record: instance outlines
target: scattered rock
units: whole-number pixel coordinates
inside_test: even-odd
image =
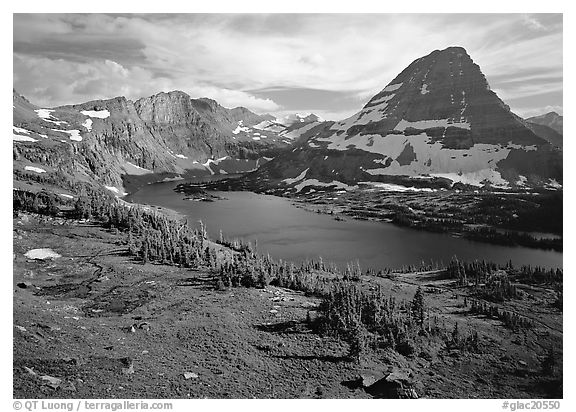
[[[25,327],[17,325],[15,325],[16,328],[22,332],[26,332],[28,330]]]
[[[383,378],[382,374],[377,373],[373,372],[365,372],[361,373],[358,379],[359,382],[362,387],[367,388],[371,386],[379,380]]]
[[[424,350],[423,350],[417,355],[421,358],[428,361],[432,361],[432,356],[428,351]]]
[[[186,380],[193,379],[193,378],[195,379],[199,377],[196,373],[189,372],[185,372],[183,375]]]
[[[35,376],[37,375],[32,368],[29,368],[24,366],[25,371],[29,373],[30,375]]]
[[[44,375],[40,376],[40,379],[46,382],[45,385],[50,387],[53,389],[57,389],[60,385],[62,381],[61,379],[47,375]]]
[[[146,322],[141,323],[138,327],[140,329],[144,330],[148,332],[150,329],[150,324]]]
[[[46,248],[42,248],[40,249],[33,249],[25,253],[24,256],[28,258],[29,259],[39,260],[54,259],[59,258],[62,256],[51,249]]]
[[[119,359],[123,366],[122,369],[122,373],[127,375],[135,373],[134,372],[134,364],[132,359],[128,357],[124,358]]]
[[[76,391],[76,387],[75,386],[72,382],[66,381],[61,385],[61,389],[64,391],[74,392]]]

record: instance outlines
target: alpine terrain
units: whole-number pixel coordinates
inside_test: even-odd
[[[31,189],[30,178],[47,186],[72,191],[75,183],[82,182],[106,188],[118,195],[124,194],[126,185],[134,185],[166,179],[177,180],[190,175],[240,173],[253,170],[273,157],[282,148],[290,146],[300,135],[319,123],[315,115],[279,120],[270,115],[258,115],[242,107],[226,109],[210,98],[192,99],[185,92],[176,91],[154,95],[134,102],[122,97],[48,109],[36,106],[15,91],[13,95],[14,187]],[[67,191],[61,195],[71,196]]]
[[[424,183],[450,185],[454,183],[501,188],[533,186],[558,186],[562,181],[562,152],[532,129],[533,125],[511,112],[509,108],[491,89],[479,67],[462,47],[451,47],[441,51],[437,50],[414,61],[376,95],[357,114],[338,122],[327,122],[314,129],[314,133],[296,147],[263,166],[253,176],[256,180],[269,182],[273,185],[286,186],[293,192],[322,187],[348,188],[360,182],[379,184],[383,182],[399,182],[407,186],[420,185]]]

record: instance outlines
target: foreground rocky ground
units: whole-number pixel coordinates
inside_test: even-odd
[[[364,353],[359,363],[350,359],[348,344],[316,333],[306,319],[315,317],[319,299],[273,285],[262,289],[239,288],[216,290],[213,275],[205,271],[135,261],[126,253],[125,236],[88,223],[21,214],[14,222],[13,322],[14,346],[14,398],[365,398],[390,396],[386,382],[410,388],[407,396],[438,398],[513,398],[562,397],[562,313],[552,307],[553,291],[541,287],[522,286],[525,299],[505,302],[502,307],[520,313],[534,322],[530,330],[513,331],[504,327],[500,321],[469,313],[464,303],[469,290],[456,287],[439,272],[395,274],[385,277],[363,277],[361,281],[368,289],[380,282],[398,301],[412,299],[418,287],[422,287],[429,313],[449,325],[458,323],[460,331],[477,330],[480,336],[481,350],[474,353],[455,349],[449,350],[435,343],[405,356],[389,350]],[[48,259],[27,258],[25,252],[47,247],[61,256]],[[557,359],[551,373],[544,373],[541,367],[551,347]]]

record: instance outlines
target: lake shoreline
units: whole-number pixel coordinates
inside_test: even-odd
[[[423,261],[447,264],[454,255],[463,260],[484,259],[488,260],[501,255],[497,260],[502,263],[512,258],[515,264],[528,264],[554,268],[562,266],[562,253],[519,247],[512,247],[468,240],[449,233],[433,233],[380,222],[352,219],[347,214],[343,222],[336,215],[324,214],[300,207],[298,201],[293,198],[259,194],[248,191],[223,191],[214,195],[226,197],[226,201],[202,202],[184,201],[184,194],[173,190],[178,185],[172,181],[169,185],[161,184],[150,185],[127,197],[134,203],[156,204],[188,218],[190,223],[202,219],[212,238],[218,238],[220,229],[228,239],[240,239],[258,243],[260,252],[297,263],[309,259],[321,257],[332,261],[334,255],[342,267],[346,264],[342,256],[350,256],[348,262],[356,260],[367,260],[363,267],[399,267],[409,264],[419,264]],[[437,254],[428,251],[430,243],[435,251],[438,244],[446,246],[452,253],[440,248]],[[394,245],[381,242],[386,238],[395,239]],[[299,225],[298,220],[309,222],[310,228],[305,228],[305,224]],[[418,249],[411,253],[410,248],[415,241]],[[282,214],[292,215],[293,221],[287,220]],[[329,245],[341,251],[341,256],[334,252]],[[404,249],[401,245],[403,238],[407,238]],[[274,208],[282,211],[273,213]],[[261,212],[251,212],[255,208]],[[366,236],[373,241],[365,240]]]

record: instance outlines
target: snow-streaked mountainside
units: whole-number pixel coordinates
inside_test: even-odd
[[[336,187],[351,186],[359,182],[378,182],[396,181],[401,177],[407,181],[439,178],[479,186],[489,185],[500,188],[517,186],[555,184],[562,181],[562,153],[532,131],[528,123],[510,111],[509,107],[491,90],[485,77],[463,48],[450,47],[415,60],[353,116],[338,122],[326,122],[315,128],[306,141],[260,168],[253,178],[287,185],[297,191],[330,184]]]
[[[258,125],[277,121],[272,115],[258,115],[245,108],[226,109],[211,99],[192,99],[183,92],[162,93],[132,102],[123,97],[52,108],[38,107],[13,91],[13,138],[15,187],[25,186],[26,176],[41,169],[46,181],[58,186],[58,182],[84,181],[102,185],[117,194],[124,194],[123,175],[139,175],[168,174],[168,179],[177,179],[189,173],[224,174],[252,171],[268,161],[282,148],[291,146],[308,125],[316,123],[318,119],[309,119],[305,122],[297,121],[297,127],[285,123],[279,132],[263,130]]]

